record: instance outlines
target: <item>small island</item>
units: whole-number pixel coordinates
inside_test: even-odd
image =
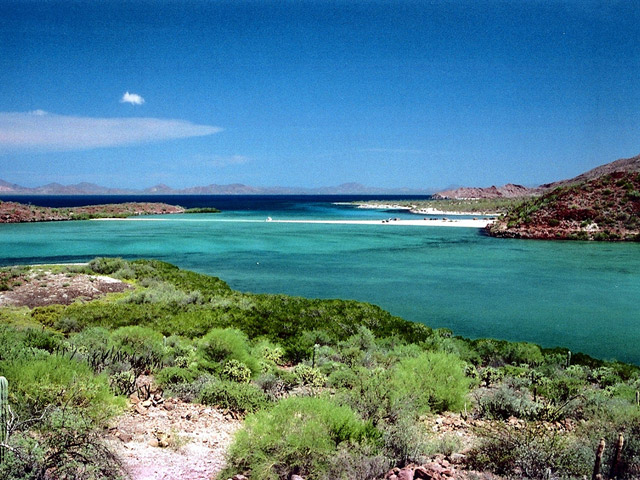
[[[134,216],[191,213],[219,213],[217,209],[211,207],[203,208],[186,209],[182,207],[163,203],[149,202],[134,202],[61,208],[44,207],[24,204],[16,202],[6,202],[0,201],[0,223],[22,223],[56,221],[127,218]]]

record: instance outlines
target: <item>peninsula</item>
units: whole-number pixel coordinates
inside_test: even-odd
[[[23,223],[32,222],[55,221],[85,220],[103,218],[126,218],[130,216],[188,213],[183,207],[159,203],[136,202],[63,208],[55,208],[30,205],[14,202],[0,202],[0,223]]]

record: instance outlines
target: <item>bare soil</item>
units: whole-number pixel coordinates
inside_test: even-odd
[[[109,277],[83,274],[75,274],[55,273],[45,270],[32,269],[30,272],[16,276],[9,271],[0,272],[0,283],[6,286],[7,290],[0,293],[0,306],[26,306],[30,308],[56,304],[68,305],[79,299],[89,301],[103,296],[109,293],[121,292],[134,288],[120,280]]]
[[[144,406],[145,402],[139,402],[134,398],[130,411],[121,417],[116,425],[109,433],[108,440],[117,454],[123,462],[132,480],[171,480],[176,479],[209,480],[219,473],[225,466],[225,454],[232,440],[233,433],[240,428],[242,421],[221,410],[203,405],[184,402],[174,398],[163,400],[161,404]]]

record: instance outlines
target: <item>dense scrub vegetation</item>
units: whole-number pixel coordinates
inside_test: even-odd
[[[243,471],[253,479],[288,479],[294,473],[309,479],[380,478],[392,467],[423,461],[430,455],[464,450],[469,466],[514,478],[581,478],[592,473],[596,447],[602,436],[610,447],[621,432],[626,440],[616,472],[617,478],[637,478],[640,474],[640,411],[635,394],[640,388],[639,368],[616,362],[605,362],[561,349],[542,349],[536,345],[487,339],[469,340],[402,320],[374,306],[357,302],[246,294],[232,291],[223,281],[156,261],[109,259],[96,259],[86,266],[65,267],[71,273],[103,274],[126,280],[134,289],[89,302],[33,308],[0,308],[0,374],[8,379],[12,415],[0,477],[9,479],[74,478],[116,478],[123,473],[99,436],[100,429],[122,410],[127,396],[136,390],[136,377],[150,372],[168,395],[218,406],[246,415],[245,426],[237,435],[221,479]],[[442,412],[460,412],[477,440],[473,444],[439,438],[424,423]],[[608,446],[603,459],[603,473],[613,470],[616,457]]]

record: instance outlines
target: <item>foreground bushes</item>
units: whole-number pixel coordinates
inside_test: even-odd
[[[4,462],[0,462],[0,477],[4,480],[64,480],[68,479],[97,480],[124,480],[127,476],[123,467],[116,455],[114,455],[102,438],[100,431],[95,428],[95,424],[76,409],[56,407],[45,412],[43,416],[30,423],[32,431],[19,430],[10,437],[8,443],[10,448],[5,455]]]
[[[16,471],[26,478],[49,461],[59,443],[70,453],[59,454],[56,468],[72,479],[77,472],[91,472],[89,478],[109,478],[96,430],[123,402],[112,394],[131,394],[137,375],[150,372],[167,394],[249,415],[245,428],[238,433],[225,475],[249,470],[255,479],[286,479],[295,472],[312,480],[348,478],[376,479],[391,467],[422,462],[430,453],[451,453],[461,446],[453,438],[435,439],[425,427],[424,415],[460,410],[488,421],[473,456],[476,466],[516,478],[539,478],[551,468],[551,476],[580,476],[592,468],[595,445],[602,435],[608,441],[620,431],[627,437],[619,478],[637,478],[640,473],[640,411],[635,405],[635,393],[640,387],[637,367],[597,360],[561,349],[543,350],[536,345],[487,339],[465,340],[444,329],[437,330],[403,321],[374,306],[358,303],[235,293],[218,279],[180,270],[163,262],[94,261],[93,269],[129,278],[136,290],[111,298],[35,310],[28,316],[18,310],[0,309],[0,331],[0,374],[10,378],[12,407],[23,418],[42,414],[38,424],[12,433],[11,440],[29,460],[13,459]],[[577,427],[565,432],[538,428],[558,419]],[[610,453],[605,453],[604,465],[611,465]],[[62,424],[53,413],[67,418]]]
[[[199,395],[199,402],[206,404],[211,405],[241,413],[251,412],[255,412],[267,406],[269,402],[267,396],[257,387],[251,384],[241,383],[230,381],[221,380],[212,382],[204,386]]]
[[[457,356],[443,352],[425,352],[414,358],[408,358],[400,361],[394,370],[392,382],[396,389],[396,395],[402,400],[409,402],[419,413],[451,411],[459,411],[463,407],[470,383],[469,379],[465,375],[465,364]]]
[[[269,411],[262,411],[246,418],[244,428],[237,434],[229,453],[229,467],[220,474],[218,478],[227,478],[237,471],[251,471],[251,478],[257,480],[266,480],[289,479],[291,474],[306,476],[310,475],[314,478],[326,478],[333,457],[341,447],[356,448],[363,445],[380,443],[380,435],[371,425],[364,422],[348,407],[338,405],[329,399],[318,397],[293,397],[281,401]]]
[[[0,373],[8,379],[10,385],[9,400],[19,418],[26,419],[40,416],[48,407],[68,407],[78,409],[92,422],[99,425],[118,412],[124,407],[124,400],[114,396],[110,389],[108,380],[105,375],[95,375],[88,365],[59,355],[43,355],[38,358],[24,356],[13,361],[0,361]]]

